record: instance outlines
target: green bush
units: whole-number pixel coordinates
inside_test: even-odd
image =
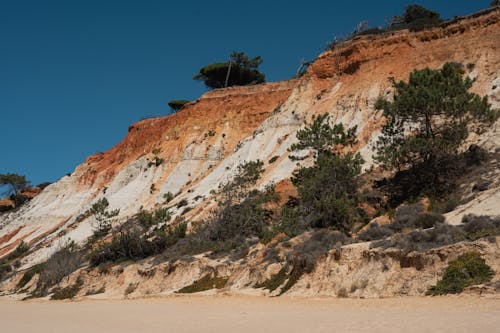
[[[345,129],[342,123],[331,126],[328,113],[314,118],[312,124],[297,132],[298,143],[291,145],[291,151],[311,149],[315,152],[316,161],[314,166],[297,170],[293,174],[292,182],[297,188],[300,198],[295,208],[287,207],[284,213],[288,214],[281,223],[291,224],[290,217],[298,217],[295,223],[301,230],[301,226],[316,228],[332,227],[348,234],[353,224],[360,219],[360,212],[357,206],[359,201],[358,193],[359,185],[359,176],[363,162],[360,154],[342,153],[341,148],[356,144],[356,127]]]
[[[176,206],[178,209],[184,206],[187,206],[188,205],[188,201],[185,199],[183,199],[179,201]]]
[[[484,261],[477,252],[470,252],[462,255],[455,260],[450,262],[441,280],[437,282],[437,284],[429,289],[427,293],[429,295],[440,295],[452,293],[454,294],[462,292],[468,286],[481,284],[489,282],[491,280],[495,273]]]
[[[166,192],[168,193],[164,193],[163,196],[163,197],[166,203],[169,203],[174,197],[174,195],[170,192]]]
[[[221,289],[225,287],[227,283],[228,279],[227,277],[212,277],[209,275],[207,275],[189,285],[177,291],[177,293],[194,293],[214,289]]]
[[[148,212],[142,209],[134,216],[143,227],[149,227],[156,224],[167,222],[171,219],[171,215],[168,208],[159,208],[152,212]]]
[[[20,257],[29,250],[29,246],[23,241],[21,241],[15,249],[15,250],[10,253],[7,257],[7,260],[12,260],[16,259]]]
[[[101,199],[94,203],[88,211],[89,214],[94,216],[98,221],[103,221],[110,218],[117,216],[119,213],[119,209],[114,210],[110,211],[107,210],[109,203],[108,201],[105,197]]]
[[[157,167],[164,163],[164,159],[157,156],[155,156],[153,160],[148,162],[147,167],[148,165],[148,168],[152,166],[156,166]]]
[[[342,156],[337,155],[330,153],[326,153],[319,156],[314,167],[303,168],[295,172],[292,181],[297,188],[300,196],[300,215],[307,221],[309,226],[315,228],[333,227],[345,233],[349,233],[352,226],[356,221],[360,220],[360,214],[357,206],[358,202],[359,175],[363,161],[360,155],[348,153]]]
[[[278,155],[274,156],[268,161],[269,164],[273,164],[279,157]]]

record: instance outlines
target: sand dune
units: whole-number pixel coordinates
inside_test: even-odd
[[[375,299],[309,299],[242,297],[181,296],[174,297],[133,300],[93,300],[77,302],[32,301],[22,302],[0,299],[0,320],[2,332],[69,332],[73,333],[86,332],[206,332],[385,332],[494,332],[498,332],[500,325],[500,299],[481,299],[473,297],[411,298]]]

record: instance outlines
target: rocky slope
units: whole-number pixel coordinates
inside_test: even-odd
[[[392,95],[389,78],[406,79],[413,69],[438,68],[451,60],[465,65],[470,76],[476,79],[472,90],[481,95],[487,95],[494,108],[500,108],[500,10],[499,8],[450,22],[442,27],[415,33],[400,31],[382,35],[358,37],[321,54],[300,79],[253,86],[222,89],[209,92],[174,115],[141,121],[131,126],[125,139],[107,152],[91,156],[70,175],[49,186],[26,205],[17,211],[0,215],[0,257],[9,254],[22,240],[32,248],[21,262],[20,270],[44,261],[68,239],[83,243],[92,235],[95,218],[82,215],[93,203],[104,197],[109,201],[110,209],[121,209],[113,224],[118,225],[143,208],[150,210],[165,205],[165,195],[169,193],[176,195],[170,205],[175,215],[180,215],[182,209],[175,208],[176,203],[186,200],[193,209],[184,216],[188,221],[199,220],[213,204],[212,191],[231,177],[241,162],[260,159],[265,162],[265,172],[259,183],[260,187],[289,178],[298,163],[289,159],[287,150],[295,140],[295,134],[312,116],[328,112],[334,121],[358,127],[358,149],[366,161],[366,169],[372,164],[372,146],[384,121],[373,105],[378,97]],[[363,282],[370,274],[388,275],[358,295],[394,295],[407,288],[409,294],[417,294],[435,280],[434,273],[445,265],[446,259],[435,253],[428,253],[433,269],[425,272],[415,268],[407,277],[394,282],[402,267],[392,269],[390,262],[387,273],[380,273],[381,256],[397,264],[401,260],[390,254],[378,254],[374,263],[366,245],[349,245],[338,259],[324,258],[314,271],[301,279],[291,291],[302,294],[337,294],[340,288],[353,289],[341,282],[347,279]],[[206,269],[219,269],[230,275],[231,289],[241,289],[280,268],[260,262],[255,267],[240,262],[218,267],[201,259],[192,263],[179,263],[182,267],[171,270],[171,264],[164,264],[147,278],[141,277],[137,265],[129,265],[122,273],[106,277],[107,284],[118,286],[128,285],[129,274],[135,274],[130,281],[149,280],[137,293],[152,293],[172,291],[187,285],[199,278]],[[457,224],[465,213],[474,212],[489,215],[499,215],[500,190],[497,184],[447,216],[448,222]],[[498,149],[500,141],[498,121],[489,131],[480,137],[469,137],[469,143],[477,143],[490,151]],[[484,249],[489,262],[499,262],[499,246],[482,243],[478,245],[458,245]],[[272,165],[266,161],[278,157]],[[441,263],[435,263],[436,256],[441,257]],[[439,251],[453,253],[452,248]],[[421,282],[410,282],[416,278]]]

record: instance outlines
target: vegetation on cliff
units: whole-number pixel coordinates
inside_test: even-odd
[[[442,69],[432,70],[428,68],[411,72],[409,82],[391,80],[395,92],[393,101],[379,99],[374,107],[382,110],[387,121],[382,130],[382,135],[376,144],[377,152],[375,158],[386,168],[397,171],[395,180],[404,193],[400,194],[403,199],[423,194],[435,196],[439,196],[451,189],[453,179],[462,172],[459,153],[459,149],[471,131],[480,132],[498,118],[498,111],[492,110],[486,98],[470,92],[473,82],[469,77],[463,77],[464,71],[459,63],[446,63]],[[468,155],[476,153],[470,150]],[[397,192],[394,186],[392,191]]]
[[[213,89],[234,86],[240,86],[253,84],[257,84],[265,82],[265,75],[258,70],[259,65],[261,64],[263,60],[260,56],[250,58],[242,52],[233,51],[228,62],[222,62],[211,64],[201,68],[198,74],[193,77],[194,80],[199,80],[203,82],[207,88]]]
[[[462,292],[467,287],[473,285],[477,285],[489,282],[491,280],[495,273],[485,262],[477,252],[469,252],[460,256],[455,260],[451,261],[445,271],[442,279],[438,281],[436,285],[430,288],[427,293],[429,295],[440,295],[452,293],[454,294]]]

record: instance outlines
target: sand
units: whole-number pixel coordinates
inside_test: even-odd
[[[500,299],[482,299],[475,297],[416,297],[385,299],[307,299],[230,296],[183,296],[133,300],[89,300],[76,302],[36,301],[23,302],[4,299],[0,299],[0,314],[1,332],[69,332],[73,333],[86,332],[135,332],[288,332],[405,332],[500,332]]]

